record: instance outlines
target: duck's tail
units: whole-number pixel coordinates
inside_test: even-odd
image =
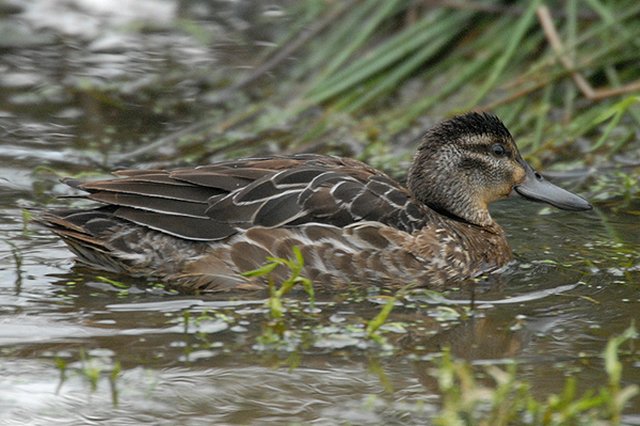
[[[62,238],[69,248],[77,257],[79,262],[93,268],[116,273],[127,272],[127,267],[122,260],[114,256],[113,247],[110,247],[108,240],[104,238],[105,232],[119,225],[111,215],[108,208],[98,208],[89,210],[63,210],[43,212],[33,219],[36,223],[49,229]]]

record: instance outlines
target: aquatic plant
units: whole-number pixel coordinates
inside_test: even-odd
[[[315,302],[315,295],[312,283],[308,278],[301,276],[302,270],[304,266],[304,259],[300,250],[297,246],[292,247],[293,258],[267,257],[266,262],[263,266],[257,269],[245,272],[242,275],[246,277],[268,277],[269,295],[267,303],[271,318],[276,320],[282,318],[286,310],[282,301],[283,297],[287,294],[297,285],[302,286],[309,297],[309,302],[312,310]],[[269,275],[279,266],[282,266],[288,269],[290,274],[288,278],[283,281],[278,285]]]
[[[266,303],[268,308],[269,318],[263,333],[261,337],[262,343],[274,342],[282,338],[287,328],[284,315],[286,311],[285,304],[283,299],[296,285],[301,286],[309,297],[309,301],[310,309],[313,310],[315,303],[315,295],[312,283],[308,278],[301,276],[304,265],[304,259],[300,250],[297,246],[292,247],[293,258],[271,257],[267,257],[266,262],[263,266],[257,269],[245,272],[242,275],[246,277],[264,277],[268,279],[269,296]],[[289,277],[279,284],[271,277],[271,273],[280,266],[286,268],[289,272]]]
[[[118,379],[122,374],[122,368],[119,360],[114,360],[107,356],[95,356],[90,353],[88,355],[84,349],[79,350],[79,362],[74,362],[70,363],[64,358],[56,356],[54,360],[55,366],[60,372],[60,377],[58,385],[55,392],[59,394],[64,384],[69,378],[70,373],[80,378],[89,384],[91,393],[97,392],[100,380],[106,378],[110,386],[111,402],[114,407],[118,405],[119,399],[119,394],[117,384]]]
[[[495,366],[484,367],[484,373],[489,379],[489,385],[479,383],[477,374],[468,362],[453,359],[449,351],[445,350],[438,362],[433,374],[437,378],[442,400],[440,412],[434,420],[434,424],[445,426],[461,425],[496,426],[514,424],[557,426],[574,424],[585,425],[621,424],[622,413],[626,404],[640,393],[640,387],[636,385],[621,386],[622,366],[619,358],[622,345],[638,337],[637,331],[633,325],[620,335],[609,339],[602,356],[609,383],[596,389],[589,389],[580,395],[577,391],[577,381],[572,376],[566,379],[563,390],[559,393],[551,393],[543,400],[537,399],[530,383],[517,377],[517,367],[515,363],[509,365],[506,370]]]

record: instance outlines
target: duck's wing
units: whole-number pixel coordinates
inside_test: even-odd
[[[355,160],[315,155],[303,155],[229,161],[196,168],[186,168],[169,171],[159,170],[137,171],[129,170],[117,172],[119,178],[85,183],[69,181],[72,185],[88,192],[88,198],[114,207],[113,216],[169,234],[191,240],[209,241],[222,239],[253,226],[275,227],[290,226],[311,222],[344,226],[361,221],[377,221],[410,232],[424,225],[425,209],[414,202],[405,188],[385,174]]]

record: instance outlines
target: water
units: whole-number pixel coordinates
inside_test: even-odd
[[[394,309],[383,333],[390,345],[382,347],[364,337],[364,324],[380,311],[382,301],[373,292],[335,295],[319,294],[316,314],[291,314],[289,334],[281,350],[265,350],[261,344],[266,314],[262,295],[200,296],[171,294],[129,277],[106,277],[122,281],[128,288],[117,287],[93,271],[74,267],[72,257],[62,242],[47,231],[24,223],[22,208],[69,204],[70,200],[52,198],[69,193],[57,176],[92,171],[100,175],[116,153],[126,152],[187,125],[208,111],[194,80],[173,82],[170,77],[190,69],[195,77],[215,68],[211,81],[250,63],[251,42],[231,56],[228,44],[241,36],[264,43],[274,39],[273,23],[286,18],[275,5],[264,9],[263,14],[249,13],[243,3],[224,2],[190,7],[175,1],[153,2],[154,8],[127,9],[126,14],[97,1],[58,2],[34,0],[18,7],[23,12],[2,17],[0,27],[23,28],[0,56],[0,180],[0,389],[0,411],[3,424],[247,424],[251,423],[378,424],[426,423],[437,409],[439,394],[431,360],[445,347],[476,365],[519,363],[519,377],[528,380],[539,398],[560,390],[568,376],[575,376],[580,390],[602,385],[606,380],[600,355],[608,339],[639,319],[640,235],[637,230],[638,204],[611,203],[588,213],[566,213],[515,199],[495,206],[494,215],[507,231],[518,261],[504,272],[475,287],[447,292],[443,301],[426,294],[414,294]],[[209,23],[214,42],[204,45],[171,24],[180,15]],[[640,382],[640,365],[630,357],[623,358],[623,385]],[[640,424],[640,403],[637,398],[627,409],[626,423]],[[306,296],[296,294],[300,310],[308,309]],[[137,25],[147,26],[148,31],[122,31]]]

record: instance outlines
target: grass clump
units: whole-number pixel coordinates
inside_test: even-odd
[[[571,377],[566,380],[563,390],[559,393],[550,395],[544,400],[537,399],[530,384],[516,377],[516,365],[511,363],[506,370],[494,366],[486,367],[483,372],[489,377],[490,385],[483,385],[478,382],[471,366],[466,362],[453,359],[449,351],[445,350],[437,365],[435,372],[442,398],[441,410],[434,420],[434,424],[442,426],[464,425],[495,426],[516,424],[548,426],[581,425],[621,425],[623,410],[626,404],[640,393],[639,385],[621,386],[622,365],[619,359],[621,345],[638,337],[634,325],[618,336],[610,339],[602,356],[608,378],[608,383],[596,390],[588,390],[580,396],[577,391],[577,383],[575,378]]]

